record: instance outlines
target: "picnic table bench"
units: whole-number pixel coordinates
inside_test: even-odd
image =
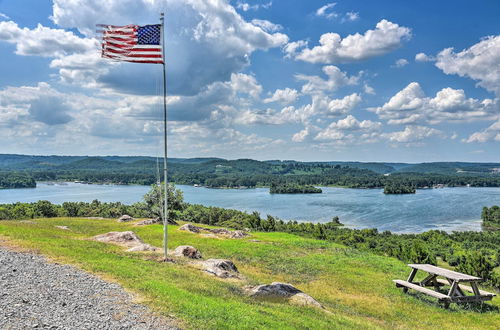
[[[482,281],[481,278],[445,269],[428,264],[408,264],[412,269],[407,281],[401,280],[393,280],[397,287],[402,287],[405,293],[410,289],[418,291],[438,299],[438,301],[444,303],[445,308],[448,308],[450,303],[475,302],[490,300],[495,296],[495,294],[481,290],[477,287],[477,283]],[[415,282],[414,279],[419,269],[429,274],[426,278],[419,282]],[[444,286],[450,286],[447,294],[440,292],[440,288]],[[461,283],[469,283],[470,286],[465,285]],[[465,292],[473,294],[468,296]],[[426,287],[433,287],[434,289],[430,289]]]

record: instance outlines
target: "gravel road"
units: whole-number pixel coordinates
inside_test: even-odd
[[[0,247],[0,329],[156,329],[175,329],[172,320],[154,315],[145,307],[134,303],[132,295],[124,291],[119,285],[107,282],[74,267],[47,262],[43,257],[36,255],[11,251]]]

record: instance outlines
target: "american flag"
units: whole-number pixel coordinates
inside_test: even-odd
[[[97,25],[103,29],[97,32],[102,32],[102,57],[119,61],[123,61],[141,63],[152,63],[163,64],[161,37],[161,24],[140,26],[136,25],[117,26],[100,24],[102,25]]]

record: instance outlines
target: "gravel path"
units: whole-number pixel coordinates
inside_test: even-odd
[[[41,256],[11,251],[0,247],[0,329],[136,329],[174,329],[172,320],[154,315],[145,307],[134,303],[131,295],[123,290],[119,285],[106,282],[94,276],[70,266],[49,263]]]

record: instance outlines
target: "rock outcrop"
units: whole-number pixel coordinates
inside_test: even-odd
[[[179,230],[187,231],[193,233],[207,232],[212,235],[203,234],[208,237],[215,237],[214,234],[236,239],[243,238],[249,236],[249,234],[241,230],[231,231],[225,228],[209,228],[197,226],[192,224],[188,223],[179,228]]]
[[[55,226],[56,228],[64,230],[70,230],[69,227],[65,226]]]
[[[232,261],[224,259],[209,259],[201,263],[202,267],[204,271],[221,278],[239,278],[239,272],[237,268]]]
[[[130,231],[126,231],[124,232],[110,232],[105,234],[94,236],[94,240],[102,242],[116,244],[128,248],[127,252],[144,251],[156,251],[160,249],[150,245],[143,242],[134,232]]]
[[[184,246],[179,246],[173,251],[173,255],[175,256],[182,257],[187,257],[193,259],[200,259],[203,257],[202,256],[198,249],[195,248],[191,246],[183,245]]]
[[[123,215],[116,221],[119,222],[127,222],[135,220],[130,216],[126,214],[124,215]]]
[[[194,233],[200,233],[200,231],[204,228],[198,227],[197,226],[187,223],[189,224],[185,224],[179,228],[179,230],[186,231]]]
[[[274,282],[267,285],[261,285],[253,287],[247,287],[246,291],[248,295],[253,297],[265,299],[285,299],[294,304],[318,307],[319,308],[323,308],[322,305],[310,296],[304,293],[290,284],[278,282]]]
[[[245,232],[240,230],[238,230],[231,232],[229,235],[230,238],[237,239],[245,238],[245,237],[249,236],[249,234]]]

